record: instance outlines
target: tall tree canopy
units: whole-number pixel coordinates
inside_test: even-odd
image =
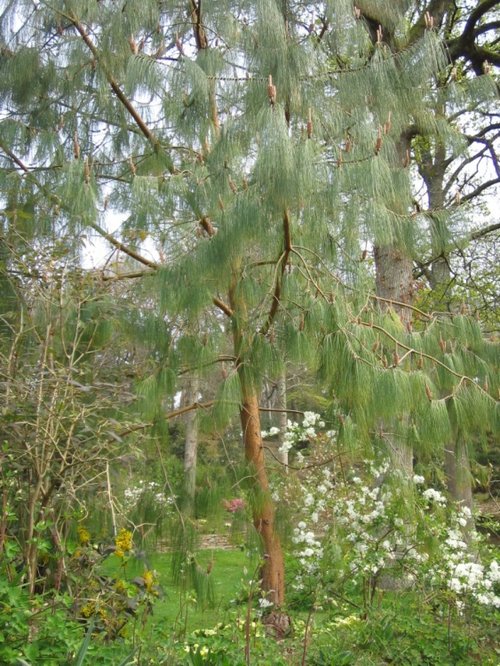
[[[418,155],[424,180],[427,154],[443,145],[448,159],[455,159],[469,147],[462,132],[441,109],[454,109],[461,95],[489,103],[498,93],[486,62],[497,62],[496,50],[483,43],[495,21],[488,18],[494,2],[477,2],[460,32],[455,26],[443,39],[438,31],[457,10],[455,2],[289,2],[285,0],[111,1],[6,2],[2,13],[1,120],[0,141],[5,236],[23,219],[36,230],[69,231],[77,237],[95,232],[132,261],[128,272],[104,270],[104,279],[143,279],[155,322],[148,330],[155,366],[139,387],[149,417],[162,419],[161,397],[175,391],[177,373],[232,361],[233,369],[222,378],[211,418],[220,425],[239,408],[246,457],[254,480],[254,523],[264,545],[263,588],[278,606],[284,599],[283,555],[275,527],[260,431],[259,398],[263,373],[279,377],[285,359],[302,361],[318,371],[341,417],[340,438],[345,442],[376,442],[390,446],[399,439],[421,451],[449,442],[454,427],[465,437],[487,434],[493,421],[498,379],[494,371],[496,348],[483,338],[477,322],[462,315],[436,317],[414,307],[413,257],[418,255],[425,234],[433,263],[437,242],[436,221],[447,220],[446,211],[416,212],[411,177],[419,136],[426,142]],[[450,72],[452,55],[481,75],[459,86]],[[116,235],[106,230],[117,213],[125,219]],[[376,275],[362,252],[374,248]]]

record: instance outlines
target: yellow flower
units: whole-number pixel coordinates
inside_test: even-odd
[[[89,544],[91,536],[89,531],[84,527],[80,524],[77,528],[77,532],[79,541],[80,544],[84,546]]]
[[[350,616],[342,618],[337,618],[334,622],[335,625],[350,625],[354,623],[356,623],[360,621],[360,617],[353,615]]]
[[[153,586],[155,582],[155,575],[153,571],[149,570],[145,570],[143,576],[145,587],[148,592],[151,592]]]
[[[124,555],[132,550],[133,544],[133,533],[123,527],[119,532],[115,538],[115,554],[119,557],[124,557]]]
[[[116,582],[114,587],[116,592],[121,593],[121,594],[125,593],[127,588],[125,583],[122,579],[118,579]]]
[[[95,612],[95,603],[93,602],[89,602],[83,606],[80,611],[82,616],[86,618],[88,618],[92,616]]]

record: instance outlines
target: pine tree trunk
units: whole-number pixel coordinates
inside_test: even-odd
[[[404,250],[394,245],[388,246],[376,246],[374,250],[376,273],[376,294],[384,300],[382,304],[385,309],[390,308],[396,312],[403,323],[407,327],[411,326],[412,313],[410,308],[406,308],[403,304],[410,304],[412,299],[413,265],[412,260]]]
[[[255,495],[253,511],[253,520],[255,528],[261,537],[264,550],[264,564],[261,572],[262,580],[262,588],[268,599],[274,603],[275,607],[279,607],[284,603],[285,593],[284,570],[284,559],[280,540],[275,528],[275,512],[269,489],[269,485],[265,466],[264,451],[261,435],[261,429],[258,397],[254,391],[245,386],[246,381],[242,380],[242,402],[240,413],[246,460],[250,465],[254,474],[254,489]]]
[[[187,413],[185,419],[185,437],[184,460],[184,490],[183,507],[185,512],[190,516],[194,511],[196,486],[197,452],[198,444],[198,428],[196,410],[192,410]],[[199,381],[197,376],[193,376],[189,380],[185,390],[184,401],[187,406],[197,401],[198,397]]]
[[[284,560],[280,539],[275,527],[275,511],[270,492],[265,462],[263,442],[261,434],[261,428],[259,404],[259,392],[245,366],[246,339],[245,334],[250,332],[251,328],[248,321],[247,305],[238,288],[237,266],[234,266],[235,281],[229,292],[229,300],[233,313],[232,318],[234,350],[241,391],[240,417],[246,461],[249,465],[253,480],[253,523],[262,540],[264,561],[261,573],[263,591],[276,608],[283,605],[285,597]]]

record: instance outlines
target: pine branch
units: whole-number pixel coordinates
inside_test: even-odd
[[[197,402],[192,403],[191,405],[187,405],[171,412],[167,413],[165,416],[166,420],[170,420],[191,411],[199,409],[207,409],[211,407],[215,404],[215,400],[211,400],[203,403]]]
[[[421,358],[425,358],[430,361],[441,367],[451,374],[459,379],[460,383],[467,382],[473,385],[479,391],[487,396],[489,400],[494,400],[490,394],[484,389],[472,378],[461,374],[455,371],[443,362],[431,355],[404,344],[383,327],[371,322],[365,322],[360,320],[356,322],[362,326],[374,329],[379,331],[387,337],[396,345],[410,354]]]
[[[113,275],[105,275],[101,270],[98,274],[100,279],[105,282],[114,281],[118,281],[124,279],[131,279],[138,278],[153,274],[157,271],[153,270],[145,270],[141,271],[132,272],[124,273],[120,273]]]
[[[233,310],[219,298],[215,296],[212,300],[213,304],[217,306],[221,311],[229,317],[231,318],[235,315],[234,314]]]
[[[273,408],[269,408],[259,407],[259,411],[269,413],[283,413],[292,414],[303,415],[305,411],[301,410],[289,409],[287,408],[283,409]]]
[[[131,248],[124,244],[106,231],[96,223],[90,221],[89,225],[111,244],[117,249],[140,263],[151,268],[156,269],[160,266],[157,263],[152,261],[141,255]]]
[[[442,23],[444,16],[449,9],[453,9],[455,5],[454,0],[431,0],[422,11],[417,21],[410,31],[409,34],[409,44],[412,44],[421,38],[427,28],[427,17],[431,16],[435,23],[436,27],[440,27]]]
[[[78,32],[96,60],[100,65],[106,77],[111,88],[119,100],[133,119],[146,139],[150,142],[156,152],[161,149],[161,143],[154,133],[150,129],[132,103],[121,89],[114,77],[102,60],[98,50],[82,24],[74,14],[66,16],[71,22]],[[169,162],[167,166],[170,173],[175,173],[174,165]]]
[[[14,153],[1,142],[0,143],[0,149],[23,171],[27,174],[30,173],[29,168],[25,165],[21,159],[17,157]]]
[[[291,232],[291,228],[288,209],[285,209],[283,216],[283,227],[284,249],[282,254],[279,259],[277,264],[281,269],[275,280],[275,286],[271,305],[267,319],[265,323],[261,328],[260,335],[266,335],[272,325],[278,310],[280,304],[283,278],[288,262],[289,255],[292,250]]]
[[[89,226],[95,230],[112,245],[116,248],[140,263],[151,268],[156,269],[160,266],[156,263],[151,261],[141,255],[131,248],[127,246],[106,231],[96,223],[89,221]],[[48,192],[46,187],[35,177],[30,169],[10,150],[0,143],[0,149],[18,166],[27,174],[40,190],[46,194],[50,200],[57,200],[57,204],[63,209],[67,208],[59,198]]]
[[[234,355],[221,355],[214,359],[206,362],[202,364],[198,364],[194,366],[185,367],[179,370],[178,373],[180,375],[186,375],[198,371],[199,369],[209,367],[218,363],[225,363],[227,362],[236,363],[237,359]]]

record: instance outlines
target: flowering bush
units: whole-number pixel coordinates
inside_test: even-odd
[[[223,500],[223,505],[226,511],[230,513],[235,513],[241,511],[245,508],[245,501],[240,498],[235,498],[228,500]]]
[[[471,513],[467,506],[451,514],[450,523],[444,530],[444,538],[441,542],[440,552],[429,571],[432,584],[453,593],[460,609],[467,600],[473,600],[484,606],[500,608],[500,566],[496,560],[492,560],[488,566],[481,563],[478,558],[478,544],[479,538],[475,530],[468,534],[469,542],[465,541],[462,530],[468,523],[471,517]]]
[[[304,415],[301,423],[289,420],[287,422],[287,427],[284,436],[283,442],[279,449],[280,453],[287,453],[292,449],[303,442],[314,440],[317,436],[317,428],[324,428],[325,424],[320,415],[314,412],[306,411]],[[269,431],[262,431],[261,435],[264,439],[275,436],[280,433],[280,429],[276,427],[272,427]],[[300,461],[302,456],[296,447],[297,455]]]
[[[496,608],[500,607],[499,565],[494,559],[488,566],[478,560],[479,537],[472,528],[470,509],[448,506],[447,498],[440,490],[426,486],[425,476],[414,474],[412,481],[406,481],[393,471],[388,460],[366,462],[357,466],[357,473],[347,474],[340,459],[325,467],[319,459],[294,476],[282,481],[273,488],[273,498],[293,507],[298,518],[292,536],[296,566],[291,584],[296,594],[308,595],[322,605],[332,603],[334,594],[345,587],[361,593],[365,608],[371,604],[377,589],[391,587],[420,589],[442,594],[460,608],[472,602]],[[335,432],[322,433],[317,430],[325,425],[318,414],[306,412],[302,424],[289,422],[285,439],[287,450],[306,438],[314,442],[317,449],[326,448],[329,454]]]
[[[151,502],[159,509],[167,510],[175,505],[175,497],[168,496],[161,488],[160,483],[153,481],[139,480],[136,485],[125,489],[123,495],[123,503],[124,509],[128,512],[137,508],[145,500]]]
[[[500,608],[500,568],[495,560],[487,567],[478,561],[478,535],[468,528],[468,543],[461,532],[469,525],[471,514],[467,507],[457,509],[447,508],[446,496],[432,488],[422,489],[423,477],[416,475],[410,487],[390,471],[388,461],[377,467],[371,466],[364,480],[355,475],[345,481],[337,479],[333,485],[328,469],[324,471],[303,492],[302,519],[295,528],[293,540],[301,570],[294,583],[297,590],[320,586],[328,597],[323,573],[331,580],[333,569],[336,586],[341,581],[358,588],[363,594],[365,605],[372,602],[376,588],[388,586],[418,587],[452,593],[459,606],[472,601]],[[329,526],[322,530],[321,523]]]

